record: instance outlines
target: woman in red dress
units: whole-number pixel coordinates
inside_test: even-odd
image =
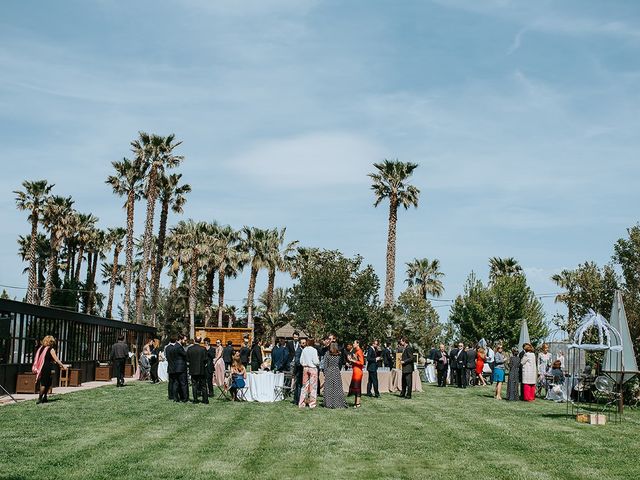
[[[486,354],[484,348],[480,347],[477,351],[477,355],[475,371],[478,379],[478,385],[486,386],[487,384],[483,376],[483,370],[485,362]]]
[[[353,372],[349,391],[349,395],[353,394],[355,397],[355,401],[354,408],[359,408],[361,405],[361,386],[363,374],[364,360],[364,355],[362,350],[359,345],[359,341],[357,340],[353,342],[353,350],[349,358],[349,362],[351,363]]]

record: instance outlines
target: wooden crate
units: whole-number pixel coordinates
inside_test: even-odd
[[[25,372],[17,375],[16,393],[31,394],[38,393],[36,382],[36,375],[30,372]],[[48,393],[52,393],[52,388],[50,388]]]
[[[80,369],[70,369],[68,370],[69,380],[69,386],[74,387],[76,387],[81,386],[82,380],[82,370]]]
[[[132,364],[130,363],[126,363],[125,365],[124,376],[129,378],[134,376],[134,369]]]
[[[576,421],[579,423],[589,423],[590,419],[589,415],[587,414],[577,414],[576,417]]]
[[[589,423],[593,425],[606,425],[607,418],[605,414],[599,413],[595,413],[597,414],[590,414],[589,417]]]
[[[96,366],[95,373],[95,381],[111,381],[112,377],[112,370],[110,365],[107,365],[103,366]]]

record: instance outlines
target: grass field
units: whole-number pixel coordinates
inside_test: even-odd
[[[600,426],[581,425],[564,417],[566,406],[538,400],[533,404],[498,402],[491,398],[491,386],[464,390],[428,388],[408,401],[389,394],[379,399],[363,398],[363,408],[335,411],[321,409],[301,411],[289,403],[264,404],[234,403],[217,400],[209,405],[175,404],[166,400],[166,385],[137,384],[120,389],[111,386],[55,397],[51,403],[37,407],[34,401],[0,408],[0,479],[114,479],[317,478],[395,478],[600,479],[640,479],[640,411],[628,411],[623,424]]]

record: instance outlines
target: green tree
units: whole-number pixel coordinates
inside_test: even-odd
[[[241,249],[249,254],[250,274],[246,308],[247,308],[247,328],[254,328],[253,312],[255,292],[257,277],[260,270],[269,266],[269,231],[253,227],[243,227],[242,232],[241,245]]]
[[[118,260],[123,247],[123,242],[126,235],[126,229],[119,227],[115,228],[109,228],[107,232],[106,241],[108,246],[113,249],[113,262],[111,266],[111,270],[107,272],[103,271],[103,276],[108,279],[109,287],[108,300],[105,315],[107,318],[111,318],[115,288],[118,283],[119,285],[119,265]]]
[[[30,212],[28,218],[31,223],[31,231],[30,240],[27,258],[29,261],[27,294],[26,303],[35,303],[38,296],[37,267],[37,251],[38,225],[42,218],[44,208],[51,190],[55,185],[49,184],[47,180],[41,180],[37,181],[24,181],[22,184],[24,191],[13,191],[16,195],[16,203],[18,210]]]
[[[359,339],[368,340],[384,337],[392,320],[391,315],[382,308],[378,298],[379,280],[372,266],[362,267],[362,257],[347,258],[337,251],[320,250],[308,257],[307,261],[298,265],[299,271],[298,281],[292,288],[288,303],[291,313],[295,316],[294,325],[316,338],[325,333],[335,333],[340,339],[347,340]]]
[[[414,346],[418,346],[421,352],[425,353],[431,348],[437,345],[442,333],[442,326],[439,321],[439,315],[428,300],[425,299],[421,292],[413,288],[409,288],[402,293],[399,297],[394,308],[394,318],[392,334],[392,338],[398,338],[402,336],[407,336],[410,341]]]
[[[627,230],[628,238],[622,238],[618,240],[614,246],[614,250],[613,261],[620,266],[622,273],[622,288],[623,298],[631,335],[634,340],[636,354],[640,359],[640,223]]]
[[[386,159],[381,163],[373,163],[377,171],[368,175],[373,180],[372,187],[376,199],[373,206],[377,207],[385,199],[389,200],[388,238],[387,243],[385,294],[384,303],[389,308],[394,302],[395,267],[396,255],[396,236],[398,207],[402,206],[406,209],[412,206],[417,208],[420,190],[407,182],[419,164]]]
[[[522,275],[522,268],[517,260],[512,257],[507,257],[503,258],[499,257],[492,257],[489,261],[490,270],[489,273],[489,282],[492,283],[496,281],[499,277],[506,276]]]
[[[406,281],[409,287],[415,287],[425,300],[430,295],[436,297],[441,297],[444,292],[444,288],[441,279],[445,275],[440,270],[440,263],[438,259],[430,261],[426,258],[419,259],[417,258],[410,262],[406,263],[407,267],[407,277]]]
[[[458,330],[462,339],[469,341],[477,341],[484,338],[491,342],[502,342],[506,347],[515,346],[518,342],[521,320],[527,319],[530,336],[533,343],[537,343],[547,335],[548,331],[544,318],[543,307],[526,282],[526,277],[522,274],[511,276],[497,276],[494,282],[487,287],[472,272],[466,282],[463,295],[457,297],[451,309],[449,319]]]
[[[586,262],[581,264],[574,270],[564,270],[558,274],[553,275],[550,279],[565,291],[557,295],[555,301],[567,305],[568,316],[558,315],[554,316],[554,322],[557,326],[572,336],[581,318],[591,310],[595,311],[607,317],[611,311],[614,293],[619,287],[618,277],[612,265],[606,265],[601,268],[594,262]]]

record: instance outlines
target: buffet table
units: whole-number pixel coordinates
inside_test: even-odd
[[[401,389],[402,374],[400,369],[394,369],[390,370],[378,370],[379,393],[399,392]],[[344,371],[344,369],[341,373],[343,387],[343,391],[347,394],[351,382],[352,370]],[[422,392],[422,382],[418,370],[413,370],[413,380],[412,391],[417,392]],[[363,375],[361,387],[364,395],[366,393],[368,378],[368,373],[365,369]],[[320,372],[320,381],[322,386],[324,383],[324,374]]]

